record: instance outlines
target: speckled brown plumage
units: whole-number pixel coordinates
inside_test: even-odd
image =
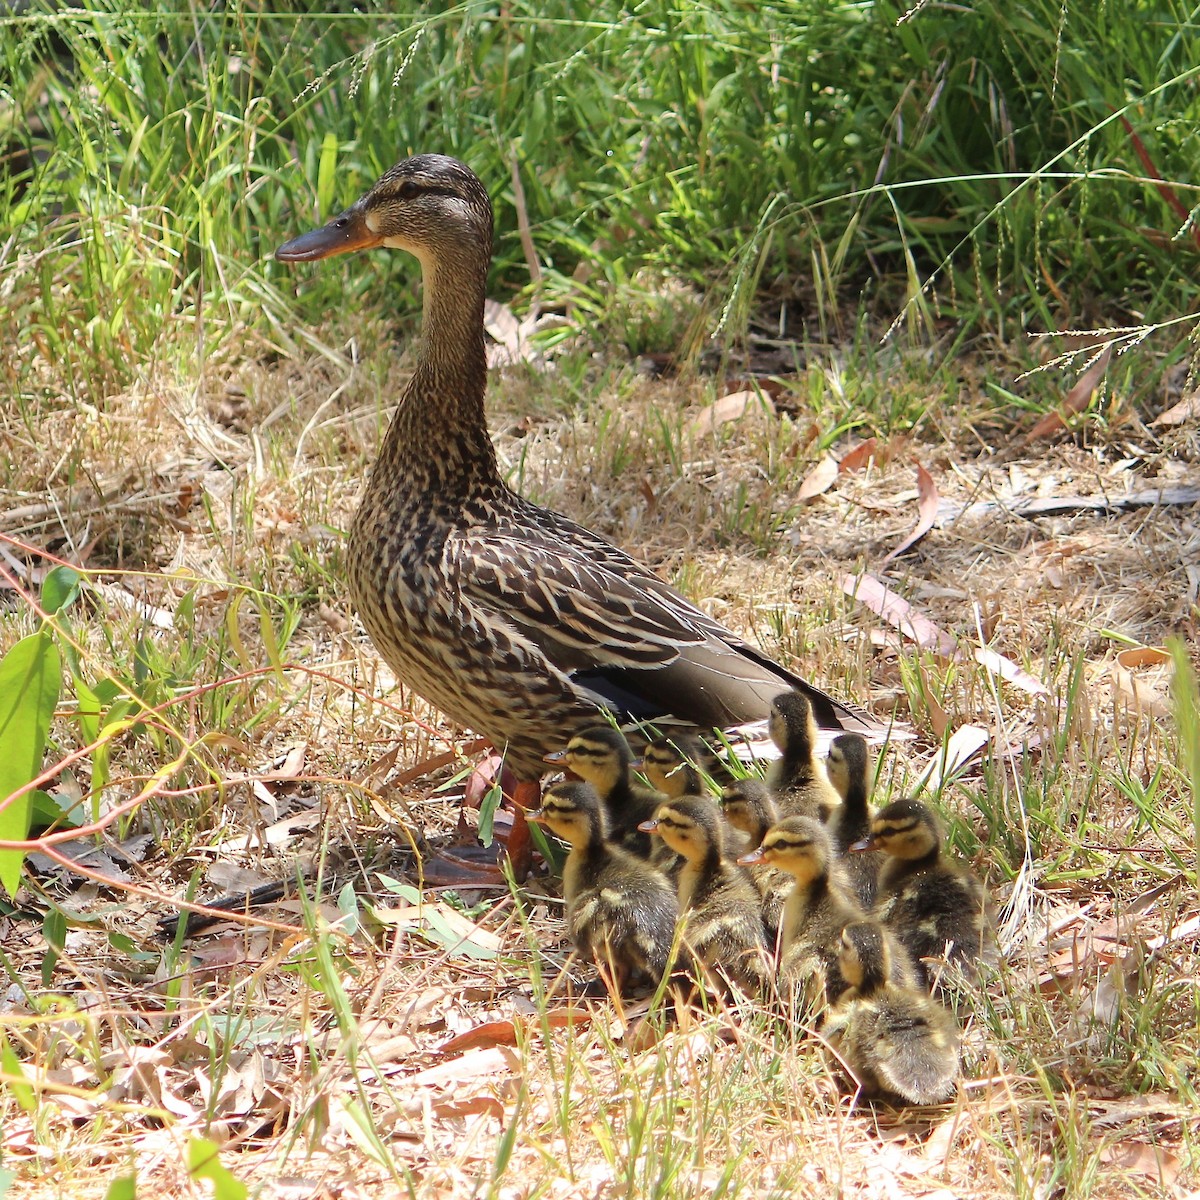
[[[492,213],[487,191],[467,166],[443,155],[419,155],[395,165],[362,199],[323,228],[295,239],[276,252],[284,261],[304,261],[377,245],[403,249],[419,258],[424,276],[424,326],[415,371],[399,400],[350,533],[346,558],[352,599],[374,644],[401,680],[452,718],[489,738],[521,780],[538,780],[543,756],[606,709],[639,720],[672,717],[700,726],[733,725],[762,718],[780,686],[802,688],[826,727],[879,727],[871,716],[812,688],[716,623],[623,552],[574,522],[517,496],[502,479],[484,417],[486,370],[483,307],[492,236]]]

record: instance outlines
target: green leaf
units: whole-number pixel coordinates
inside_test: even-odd
[[[323,216],[330,215],[334,193],[338,148],[338,137],[331,129],[325,133],[322,142],[318,171],[317,190],[319,213]]]
[[[80,722],[82,739],[88,744],[95,742],[99,735],[99,722],[103,706],[100,697],[81,677],[75,675],[74,682],[77,704],[77,716]]]
[[[43,936],[48,947],[42,961],[41,974],[43,987],[49,987],[53,976],[54,969],[65,945],[67,926],[66,916],[59,908],[50,908],[43,918]]]
[[[4,746],[4,754],[0,756],[0,800],[14,794],[41,773],[45,747],[61,684],[61,662],[57,647],[48,635],[39,632],[16,643],[0,662],[0,746]],[[0,839],[22,841],[28,834],[33,799],[27,794],[0,810]],[[0,851],[0,882],[12,896],[18,886],[24,853],[17,850]]]
[[[111,1182],[105,1194],[105,1200],[136,1200],[137,1186],[136,1175],[118,1177]]]
[[[207,1139],[192,1138],[188,1145],[188,1166],[190,1176],[195,1179],[207,1179],[212,1183],[214,1200],[246,1200],[248,1189],[233,1176],[219,1161],[219,1148]]]
[[[41,607],[48,616],[54,615],[72,603],[79,594],[81,583],[81,575],[70,567],[60,566],[54,568],[44,579],[41,590]]]
[[[36,1097],[33,1087],[26,1083],[22,1065],[7,1039],[0,1037],[0,1068],[8,1079],[6,1086],[22,1109],[27,1113],[33,1113],[36,1108]]]
[[[76,802],[72,797],[60,792],[48,793],[40,789],[35,789],[28,793],[31,804],[29,830],[45,829],[58,826],[77,827],[80,823]]]
[[[503,798],[502,788],[497,784],[490,788],[481,801],[479,809],[478,836],[481,843],[486,847],[491,846],[493,839],[493,830],[495,814],[501,803]]]

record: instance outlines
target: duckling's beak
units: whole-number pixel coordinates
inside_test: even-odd
[[[849,845],[846,851],[854,853],[871,851],[877,849],[879,844],[874,834],[869,836]]]
[[[649,833],[654,833],[658,831],[660,822],[656,819],[650,819],[639,823],[637,828],[641,831]]]
[[[381,245],[384,239],[370,227],[366,210],[360,201],[320,228],[294,238],[276,250],[275,258],[280,261],[311,261],[339,254],[372,248]]]
[[[568,753],[566,749],[544,754],[541,760],[545,763],[558,766],[562,764],[566,761]]]
[[[765,861],[765,855],[764,850],[761,846],[753,850],[740,856],[735,861],[741,865],[752,865]]]
[[[542,807],[535,810],[525,812],[525,819],[527,823],[541,824],[545,824],[545,809]]]

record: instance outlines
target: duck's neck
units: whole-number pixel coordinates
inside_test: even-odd
[[[483,316],[489,247],[455,246],[434,256],[421,256],[424,285],[423,321],[415,371],[404,391],[382,445],[374,476],[392,490],[399,482],[408,491],[436,488],[440,496],[464,488],[475,494],[481,484],[501,485],[494,449],[486,426],[484,400],[487,373]]]

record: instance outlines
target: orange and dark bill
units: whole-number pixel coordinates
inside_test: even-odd
[[[873,834],[867,837],[851,844],[847,847],[847,851],[854,853],[870,851],[874,850],[878,848],[878,842]]]
[[[368,228],[365,211],[355,204],[323,226],[294,238],[276,250],[275,259],[287,262],[311,261],[335,255],[376,247],[382,243],[382,237]]]

